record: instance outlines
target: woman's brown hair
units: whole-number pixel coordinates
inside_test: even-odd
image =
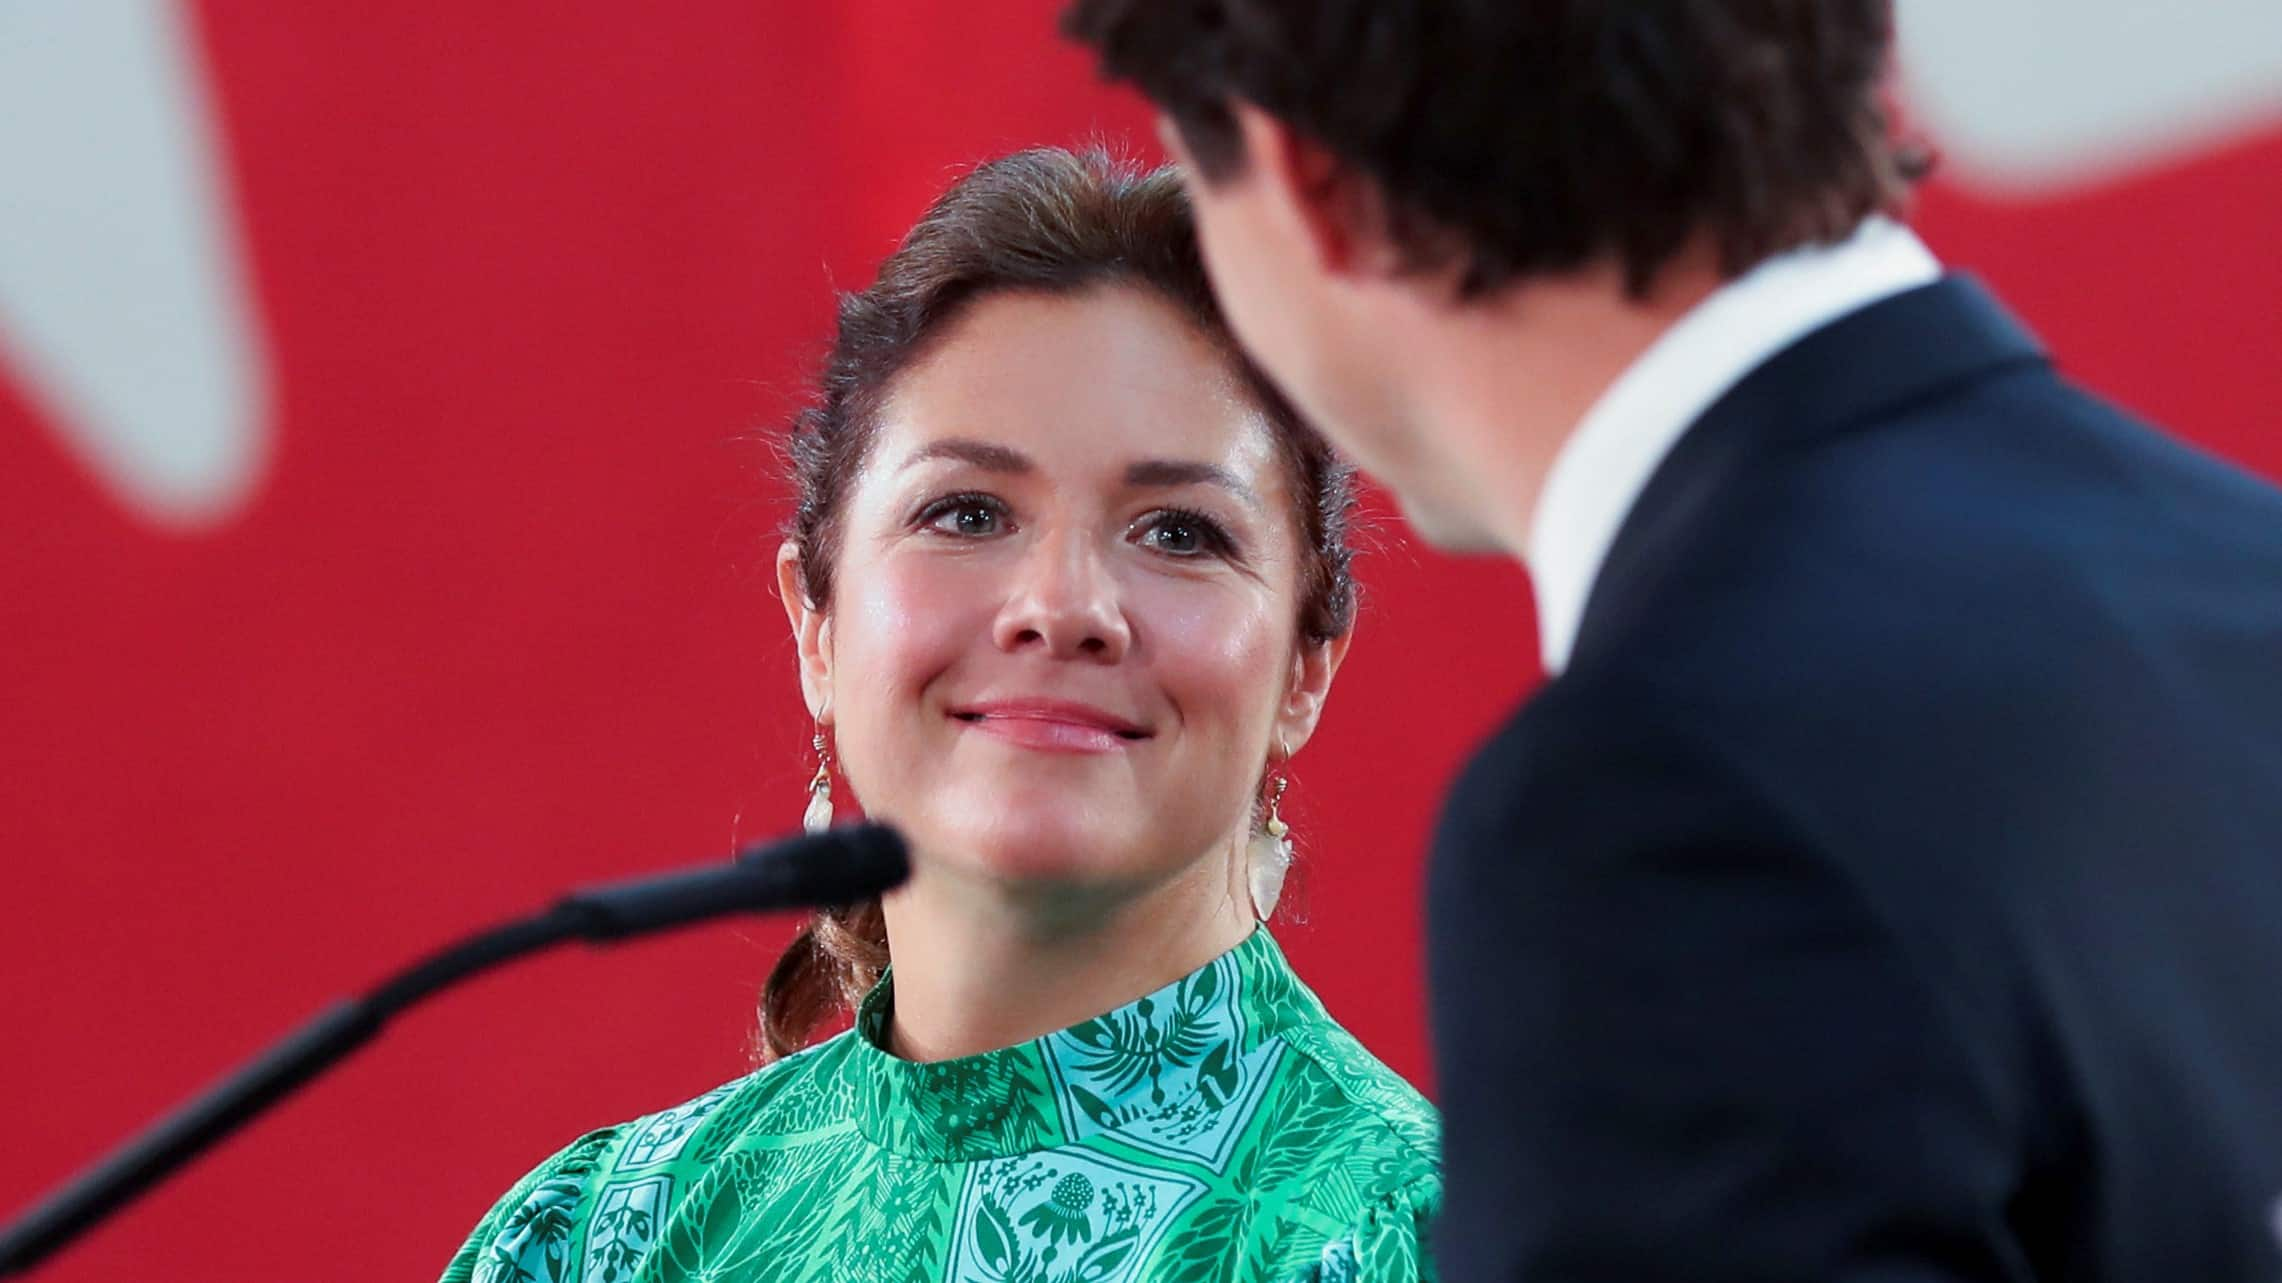
[[[933,204],[883,264],[870,288],[839,298],[836,335],[813,403],[793,418],[788,449],[795,507],[786,535],[798,550],[801,591],[811,604],[830,608],[845,498],[871,451],[878,412],[894,381],[971,302],[990,293],[1072,294],[1108,284],[1143,289],[1174,304],[1228,356],[1271,430],[1291,479],[1303,552],[1298,633],[1309,644],[1325,643],[1348,632],[1356,609],[1348,531],[1352,494],[1351,471],[1243,358],[1216,306],[1199,253],[1191,209],[1173,169],[1145,169],[1099,151],[1039,148],[984,163],[960,179]],[[851,1008],[878,979],[889,961],[884,919],[877,900],[813,916],[772,969],[760,1003],[762,1056],[772,1061],[807,1045],[827,1019]]]

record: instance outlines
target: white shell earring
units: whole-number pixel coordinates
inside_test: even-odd
[[[812,743],[818,758],[817,770],[808,787],[810,797],[802,818],[802,829],[809,834],[823,833],[831,828],[834,815],[828,741],[819,722]]]
[[[1247,848],[1247,877],[1256,920],[1265,922],[1271,917],[1281,894],[1293,856],[1288,824],[1280,817],[1280,801],[1288,786],[1288,778],[1279,771],[1272,775],[1266,786],[1267,814],[1262,826],[1250,839]]]

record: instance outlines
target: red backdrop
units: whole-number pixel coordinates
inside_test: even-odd
[[[1147,113],[1051,36],[1052,0],[930,7],[894,0],[810,4],[276,6],[213,2],[189,10],[270,390],[271,459],[246,504],[192,532],[152,523],[82,463],[0,335],[0,883],[2,1213],[6,1213],[321,1004],[452,935],[535,906],[566,885],[706,858],[795,824],[810,762],[770,561],[778,508],[767,441],[827,334],[830,285],[859,283],[956,162],[1030,142],[1147,138]],[[428,1278],[511,1178],[578,1131],[676,1102],[748,1066],[752,996],[789,924],[773,919],[530,962],[452,993],[58,1262],[52,1279]],[[2282,476],[2282,440],[2264,430],[2282,396],[2282,133],[2269,129],[2063,196],[1988,204],[1951,185],[1929,191],[1920,221],[1939,252],[1993,280],[2083,378],[2218,450]],[[1369,604],[1322,737],[1297,766],[1293,807],[1309,853],[1308,924],[1284,932],[1292,954],[1358,1035],[1398,1069],[1426,1083],[1415,883],[1439,781],[1535,678],[1535,633],[1520,573],[1421,550],[1392,523],[1364,565]]]

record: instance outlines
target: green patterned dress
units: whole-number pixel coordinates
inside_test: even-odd
[[[1333,1283],[1432,1279],[1423,1226],[1438,1204],[1437,1123],[1430,1105],[1333,1022],[1263,929],[1175,984],[1102,1016],[1015,1047],[932,1065],[899,1060],[882,1049],[893,995],[887,980],[863,1004],[854,1029],[673,1109],[582,1137],[516,1184],[485,1217],[443,1275],[444,1283],[772,1283],[819,1279],[857,1283]]]

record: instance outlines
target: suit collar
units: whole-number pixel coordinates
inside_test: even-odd
[[[1908,228],[1886,217],[1872,217],[1839,244],[1805,246],[1776,256],[1712,292],[1676,321],[1611,384],[1569,435],[1548,472],[1533,518],[1527,554],[1537,601],[1542,661],[1556,673],[1566,664],[1592,586],[1624,519],[1659,464],[1678,440],[1720,397],[1769,358],[1831,321],[1879,300],[1940,279],[1940,264]]]
[[[1575,648],[1586,652],[1624,603],[1651,588],[1658,568],[1676,560],[1719,496],[1733,493],[1736,481],[1771,450],[1856,429],[1917,401],[2002,370],[2047,359],[2041,346],[1977,281],[1956,274],[1861,309],[1818,330],[1759,366],[1715,402],[1686,432],[1654,471],[1617,533],[1584,608]]]

